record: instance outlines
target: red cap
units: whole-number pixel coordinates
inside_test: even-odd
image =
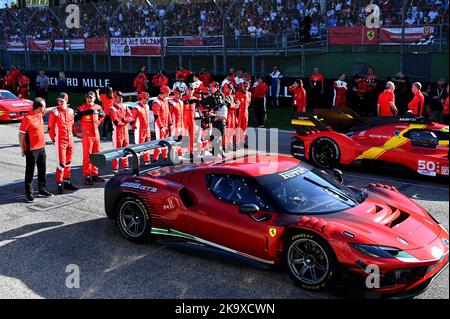
[[[185,92],[179,89],[181,88],[177,87],[175,88],[174,88],[173,92],[174,94],[179,93],[177,94],[182,94]]]
[[[212,88],[220,85],[219,84],[219,83],[215,81],[213,81],[212,83],[211,81],[210,87]]]
[[[170,93],[170,88],[167,86],[165,85],[160,88],[160,93]]]
[[[150,97],[148,93],[146,92],[142,92],[138,95],[138,99],[144,99],[142,98],[147,99]]]

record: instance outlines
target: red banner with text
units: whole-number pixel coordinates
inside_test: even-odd
[[[330,27],[329,30],[328,40],[330,45],[376,45],[378,42],[378,29],[362,27]]]

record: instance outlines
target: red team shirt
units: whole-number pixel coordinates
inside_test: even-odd
[[[391,102],[395,102],[395,97],[394,92],[392,92],[388,90],[383,90],[385,91],[381,93],[378,98],[378,103],[380,106],[380,116],[393,116],[393,115],[390,104]]]
[[[25,145],[25,150],[30,151],[43,148],[45,147],[45,136],[43,118],[43,113],[36,114],[31,110],[23,119],[19,128],[19,132],[26,134]]]
[[[408,109],[412,111],[413,114],[417,116],[421,116],[422,114],[423,109],[424,105],[424,98],[423,94],[419,91],[419,92],[415,94],[413,99],[408,103]]]
[[[105,115],[109,115],[110,108],[113,104],[114,102],[114,98],[108,98],[106,94],[102,94],[100,97],[100,101],[102,102],[102,107],[104,111]]]
[[[299,112],[305,112],[306,110],[306,92],[304,88],[298,87],[289,87],[288,91],[292,93],[293,93],[293,101],[294,105],[296,105],[298,113]]]

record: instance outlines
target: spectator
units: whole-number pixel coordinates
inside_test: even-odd
[[[442,119],[442,123],[448,125],[449,125],[449,110],[450,112],[449,103],[449,84],[447,84],[446,91],[446,97],[443,103]]]
[[[390,116],[397,115],[398,111],[395,105],[395,97],[394,93],[395,87],[394,83],[390,81],[389,80],[386,84],[386,89],[379,95],[378,99],[377,108],[377,112],[378,116]]]
[[[447,94],[446,92],[445,79],[441,78],[436,82],[436,87],[432,88],[429,95],[430,97],[430,103],[431,119],[436,122],[440,122],[441,121],[443,105],[442,103],[445,101]]]
[[[353,97],[352,105],[354,110],[360,114],[360,115],[365,116],[369,115],[367,107],[364,102],[366,102],[365,101],[364,97],[367,91],[367,84],[365,80],[360,76],[359,75],[355,75],[353,79],[354,80],[354,84],[352,89]]]
[[[58,93],[66,92],[67,90],[67,80],[64,72],[60,71],[59,74],[57,82],[57,89]]]
[[[49,78],[45,75],[45,71],[42,70],[38,72],[38,76],[36,78],[36,97],[40,97],[45,99],[47,102],[48,96],[48,92]]]
[[[365,97],[365,102],[367,105],[367,109],[369,114],[376,113],[377,98],[378,92],[377,93],[378,78],[375,72],[374,68],[370,67],[367,70],[367,74],[365,75],[364,80],[366,81],[367,87],[367,91]]]
[[[315,67],[312,74],[309,79],[310,86],[311,90],[311,97],[309,105],[313,108],[316,107],[321,107],[323,102],[322,97],[323,97],[325,80],[318,67]]]

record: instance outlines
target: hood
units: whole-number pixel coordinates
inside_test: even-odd
[[[364,203],[347,211],[338,214],[338,216],[331,218],[334,223],[340,224],[343,229],[354,234],[357,241],[359,235],[369,240],[378,245],[394,247],[404,250],[418,249],[426,246],[433,242],[440,234],[441,228],[432,218],[420,211],[416,204],[410,200],[411,204],[409,207],[369,197]],[[399,193],[400,196],[404,196]]]
[[[0,101],[0,108],[1,110],[14,112],[17,111],[21,112],[22,111],[29,111],[32,107],[33,102],[29,100],[23,99],[3,99],[1,100]]]

